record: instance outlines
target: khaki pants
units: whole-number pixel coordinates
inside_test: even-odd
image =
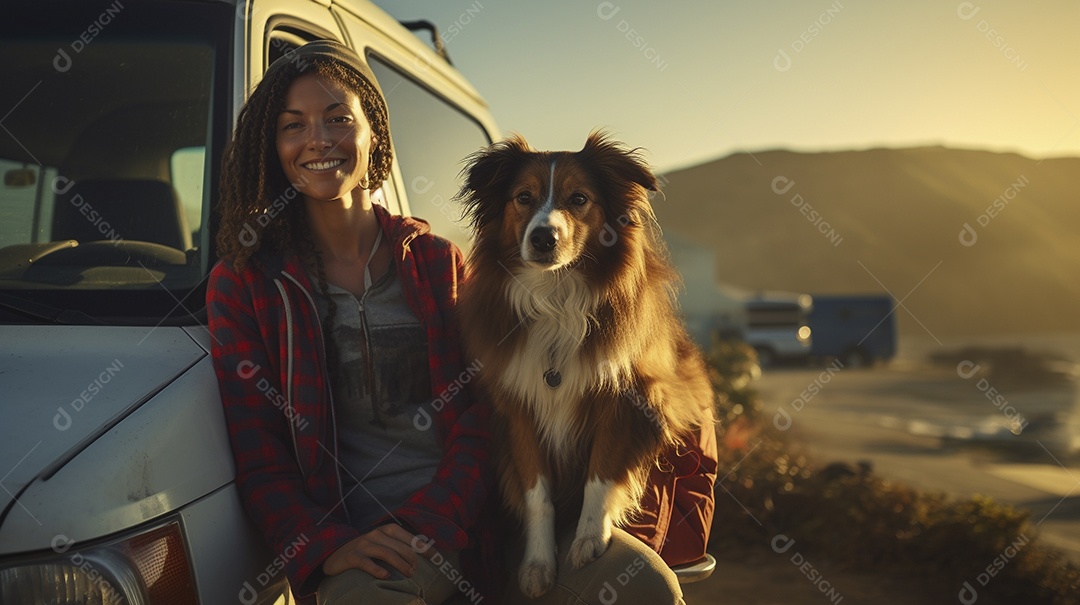
[[[511,568],[507,569],[507,590],[501,602],[510,605],[518,604],[533,605],[614,605],[683,605],[682,592],[676,576],[657,554],[639,540],[615,527],[609,547],[601,557],[578,570],[571,569],[567,556],[574,537],[572,530],[559,536],[558,545],[558,569],[555,587],[537,599],[530,599],[521,594],[518,586],[517,573],[523,550],[520,545],[515,549]]]
[[[503,603],[507,605],[636,605],[684,605],[681,589],[674,574],[658,555],[639,540],[616,527],[608,550],[598,559],[577,570],[572,570],[566,558],[573,539],[572,531],[558,537],[559,566],[555,587],[537,599],[530,599],[521,594],[518,587],[517,573],[523,550],[521,544],[513,546],[506,571],[506,590],[501,600],[485,599],[483,595],[470,591],[471,585],[462,578],[456,555],[450,555],[433,563],[422,557],[418,559],[416,572],[412,578],[405,578],[396,573],[386,580],[379,580],[366,573],[355,569],[324,579],[318,589],[318,605],[418,605]]]

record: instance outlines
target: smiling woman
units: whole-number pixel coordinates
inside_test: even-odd
[[[467,376],[452,310],[463,275],[462,254],[453,244],[430,233],[427,223],[391,214],[372,199],[390,173],[390,137],[385,101],[370,68],[348,48],[329,40],[308,43],[274,62],[240,113],[234,138],[226,152],[222,178],[223,219],[218,241],[223,260],[211,271],[207,302],[212,351],[233,449],[241,498],[256,525],[279,551],[302,537],[305,544],[287,564],[290,582],[299,596],[317,593],[319,603],[384,602],[392,595],[412,595],[412,602],[441,603],[463,586],[484,585],[478,555],[491,552],[494,529],[483,514],[488,490],[486,409],[473,405],[460,377]],[[282,395],[283,406],[264,405],[270,388]]]

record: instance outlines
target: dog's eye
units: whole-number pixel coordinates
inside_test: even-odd
[[[589,200],[583,193],[578,192],[573,194],[570,198],[570,202],[575,205],[579,206],[584,204]]]
[[[530,203],[532,199],[532,195],[528,192],[521,192],[516,197],[516,201],[522,204],[526,204],[526,205]]]

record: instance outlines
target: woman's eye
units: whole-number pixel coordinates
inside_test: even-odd
[[[532,195],[528,192],[521,192],[516,197],[517,202],[524,204],[529,204],[532,199]]]
[[[333,123],[347,123],[351,122],[351,116],[343,115],[345,116],[336,116],[331,118],[330,121]]]
[[[584,194],[580,193],[574,193],[570,198],[570,202],[575,205],[582,205],[586,203],[588,199]]]

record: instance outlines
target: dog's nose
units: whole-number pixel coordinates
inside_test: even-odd
[[[537,252],[551,252],[555,247],[558,239],[556,231],[553,227],[535,227],[530,234],[530,244]]]

